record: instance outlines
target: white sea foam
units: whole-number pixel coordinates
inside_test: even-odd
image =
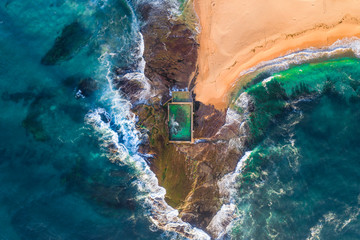
[[[356,37],[346,38],[337,41],[333,44],[331,46],[319,48],[310,48],[303,50],[287,54],[269,61],[265,61],[252,68],[251,68],[240,73],[239,77],[252,73],[256,71],[267,71],[273,73],[284,70],[288,69],[290,66],[297,65],[304,63],[309,62],[316,59],[329,58],[343,54],[347,52],[352,52],[356,57],[360,58],[360,39]]]
[[[146,161],[137,152],[138,146],[141,142],[141,135],[136,129],[135,125],[136,121],[136,117],[131,111],[131,103],[123,98],[117,90],[113,87],[111,75],[112,64],[107,59],[118,55],[109,50],[104,52],[101,59],[106,67],[107,71],[108,88],[105,92],[101,101],[109,103],[108,108],[97,108],[89,112],[86,117],[86,121],[98,132],[102,147],[106,149],[109,159],[115,163],[120,164],[125,164],[134,168],[137,172],[138,181],[136,183],[140,191],[145,193],[142,197],[144,201],[150,208],[149,216],[152,221],[157,227],[166,231],[175,232],[190,239],[211,239],[206,233],[182,221],[178,216],[178,211],[169,206],[164,199],[166,190],[158,185],[158,181],[155,175],[150,169]],[[266,71],[274,72],[286,69],[292,65],[299,64],[318,58],[324,58],[341,54],[347,51],[351,51],[358,57],[360,57],[360,41],[357,37],[338,41],[329,47],[317,49],[313,48],[289,54],[279,58],[259,64],[255,67],[240,73],[243,75],[257,71],[268,70]],[[241,172],[251,152],[246,152],[237,165],[235,171],[226,175],[220,180],[218,184],[224,204],[209,224],[208,230],[218,236],[217,239],[222,239],[231,228],[233,221],[237,216],[235,201],[235,188],[236,178]],[[151,85],[144,74],[145,62],[142,56],[144,51],[144,44],[142,35],[139,33],[139,43],[138,56],[140,60],[138,63],[138,68],[133,73],[127,73],[126,78],[133,79],[142,82],[145,87],[142,94],[144,100],[148,98],[152,95]],[[251,103],[246,94],[239,97],[236,103],[239,107],[245,108]],[[227,122],[236,121],[240,121],[239,116],[236,112],[228,109]],[[178,1],[170,1],[171,11],[175,16],[178,12]],[[241,142],[238,138],[237,141],[233,140],[230,145],[239,145]],[[156,0],[153,4],[163,5],[164,0]],[[314,227],[314,237],[318,234],[319,226]],[[110,116],[112,121],[107,121],[105,116]],[[140,2],[143,0],[137,0],[136,2]]]
[[[320,238],[320,234],[323,228],[323,223],[321,222],[319,223],[310,229],[310,236],[306,239],[309,240],[319,240]]]
[[[247,151],[239,161],[234,171],[225,175],[223,178],[218,181],[219,193],[223,206],[212,219],[206,229],[217,239],[224,239],[229,231],[230,231],[235,220],[238,216],[236,205],[236,191],[237,187],[236,183],[236,179],[240,174],[248,159],[251,154],[251,151]],[[226,128],[229,126],[237,126],[239,129],[239,136],[229,140],[228,148],[236,150],[239,152],[243,152],[245,148],[244,143],[249,134],[247,124],[249,110],[253,101],[251,97],[244,91],[237,99],[234,104],[237,108],[241,109],[241,113],[231,108],[227,110],[226,121],[222,128]],[[221,134],[222,129],[221,128],[217,134]]]
[[[175,17],[180,15],[181,14],[180,9],[180,1],[176,0],[152,0],[151,2],[148,0],[133,0],[133,1],[135,4],[136,5],[146,4],[150,4],[156,7],[158,7],[162,9],[166,9],[169,13],[169,17]]]
[[[328,212],[328,213],[323,215],[322,218],[318,221],[316,225],[310,228],[310,232],[309,235],[306,240],[317,240],[321,239],[320,236],[322,230],[325,224],[329,224],[333,225],[337,223],[339,221],[336,214],[332,212]]]
[[[334,229],[335,232],[339,232],[344,231],[344,228],[349,225],[348,224],[357,219],[360,213],[360,208],[356,206],[352,206],[354,207],[347,207],[344,212],[340,213],[329,212],[323,215],[318,221],[316,225],[310,228],[310,232],[308,237],[307,240],[313,240],[320,239],[320,235],[322,230],[325,225],[330,226]]]
[[[233,221],[237,217],[235,200],[236,188],[236,179],[239,175],[246,164],[247,160],[251,154],[251,151],[247,151],[244,155],[240,160],[237,165],[235,171],[226,175],[218,182],[219,192],[222,197],[223,204],[221,208],[213,218],[206,229],[214,235],[217,236],[216,239],[223,239],[227,233],[231,230]]]
[[[242,72],[239,77],[258,71],[265,71],[272,73],[287,69],[292,66],[312,61],[313,60],[323,58],[329,58],[343,54],[347,52],[352,52],[356,57],[360,58],[360,39],[355,37],[351,38],[347,38],[337,41],[329,47],[319,48],[311,48],[300,51],[294,52],[278,58],[269,61],[263,62],[252,68]],[[226,234],[232,227],[232,225],[237,217],[237,212],[235,202],[236,180],[245,164],[246,160],[250,156],[251,152],[246,152],[237,165],[235,171],[224,176],[218,183],[220,194],[222,198],[223,204],[221,208],[211,221],[207,228],[208,231],[217,236],[217,239],[223,239]],[[227,120],[225,125],[237,122],[244,126],[246,123],[247,110],[251,104],[252,100],[245,91],[234,102],[235,106],[245,111],[241,114],[234,110],[229,108],[227,112]],[[323,222],[321,222],[312,228],[308,239],[318,239],[320,233],[323,226]],[[240,138],[230,139],[229,147],[235,147],[232,145],[238,145],[241,149],[243,142]],[[266,88],[266,83],[272,80],[274,77],[270,77],[263,80],[262,83]]]
[[[98,132],[101,145],[108,153],[108,158],[114,163],[127,165],[132,167],[136,170],[138,179],[136,183],[140,192],[145,193],[142,197],[147,206],[151,209],[149,216],[152,221],[157,227],[166,231],[174,231],[190,239],[211,239],[208,235],[201,230],[193,227],[189,224],[182,221],[178,216],[178,211],[169,206],[165,201],[166,190],[159,186],[157,178],[143,158],[136,153],[138,144],[140,143],[140,134],[135,127],[135,123],[134,114],[129,111],[129,105],[121,99],[113,101],[114,105],[111,122],[104,121],[102,116],[106,113],[105,109],[101,108],[96,109],[88,113],[85,120]],[[120,96],[114,96],[115,99]]]
[[[113,67],[111,61],[112,57],[111,46],[104,46],[105,51],[99,59],[104,68],[103,74],[108,82],[99,101],[99,103],[105,107],[99,107],[89,111],[85,118],[86,122],[97,132],[101,146],[106,153],[110,161],[117,164],[131,166],[136,172],[137,181],[135,183],[139,190],[138,198],[150,209],[148,215],[151,221],[159,228],[171,234],[176,234],[188,239],[206,240],[211,238],[205,232],[190,225],[179,218],[179,212],[175,209],[169,206],[165,201],[166,190],[159,186],[156,176],[151,170],[144,158],[138,154],[138,147],[143,136],[136,128],[137,116],[131,112],[132,105],[130,101],[126,100],[117,89],[113,86],[113,75],[112,71]],[[151,86],[144,74],[145,62],[142,57],[144,50],[144,45],[142,36],[139,32],[139,49],[135,50],[139,55],[135,58],[140,60],[133,73],[127,73],[126,78],[140,80],[148,87],[143,90],[141,94],[148,98],[152,95]]]

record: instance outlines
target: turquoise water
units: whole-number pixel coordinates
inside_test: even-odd
[[[360,239],[360,131],[360,61],[356,59],[346,58],[317,63],[305,64],[274,74],[272,78],[254,85],[245,90],[253,100],[255,107],[249,118],[252,137],[252,152],[237,180],[237,191],[236,202],[238,209],[238,217],[231,232],[232,239]]]
[[[99,140],[100,135],[84,120],[88,111],[101,107],[108,111],[112,118],[111,94],[106,94],[109,88],[107,75],[112,66],[123,67],[137,65],[136,50],[139,44],[139,24],[133,12],[133,6],[131,2],[120,0],[99,1],[43,0],[36,1],[10,0],[0,2],[0,124],[0,239],[160,239],[162,230],[150,231],[151,223],[147,216],[148,209],[144,205],[135,183],[137,178],[133,168],[125,165],[121,166],[110,162]],[[120,135],[118,141],[128,147],[130,152],[137,147],[130,130]],[[120,125],[113,119],[110,126],[120,129]],[[116,120],[121,123],[121,114]]]
[[[0,106],[0,239],[167,239],[176,238],[154,227],[149,218],[151,211],[142,188],[147,189],[142,179],[149,179],[149,175],[138,173],[146,165],[136,153],[142,136],[134,130],[135,119],[129,112],[129,102],[113,90],[109,81],[113,67],[120,67],[126,72],[141,75],[141,25],[134,10],[139,1],[111,0],[106,1],[86,0],[53,0],[47,1],[10,0],[0,3]],[[305,64],[274,74],[272,80],[249,87],[246,91],[254,100],[255,110],[250,114],[251,146],[252,152],[237,180],[236,202],[238,209],[238,216],[231,231],[232,239],[360,239],[360,168],[359,157],[360,129],[360,60],[345,58],[314,64]],[[155,194],[157,203],[161,206],[160,197]]]

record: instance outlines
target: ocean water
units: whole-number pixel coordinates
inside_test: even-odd
[[[158,186],[156,178],[147,165],[144,157],[136,152],[143,136],[135,129],[136,117],[130,111],[131,104],[111,85],[113,67],[121,68],[130,77],[148,84],[144,76],[143,41],[140,31],[141,23],[134,9],[142,0],[37,0],[8,0],[0,3],[0,141],[0,239],[183,239],[172,231],[180,229],[195,239],[210,239],[205,233],[176,218],[178,212],[167,205],[164,200],[165,190]],[[231,226],[230,239],[360,239],[360,174],[359,151],[360,133],[360,61],[351,57],[291,67],[307,55],[322,57],[328,52],[311,50],[297,58],[285,59],[279,69],[289,68],[289,70],[262,75],[272,77],[265,79],[259,77],[245,91],[254,103],[254,110],[249,116],[251,150],[241,162],[242,168],[236,179],[234,202],[236,206],[236,217]],[[174,2],[157,0],[148,2],[155,5],[166,3],[181,9],[185,1]],[[348,51],[336,45],[332,51]],[[151,93],[144,91],[142,102]]]
[[[117,143],[122,146],[128,155],[133,155],[139,142],[139,135],[133,128],[134,121],[129,116],[128,107],[129,103],[118,93],[112,89],[109,78],[113,66],[127,68],[129,72],[141,74],[141,36],[139,32],[140,25],[133,10],[135,2],[120,0],[97,1],[79,0],[41,0],[37,1],[19,0],[7,0],[0,3],[0,140],[0,239],[161,239],[164,232],[154,227],[149,218],[150,208],[143,202],[148,193],[139,191],[139,175],[132,165],[111,162],[104,140],[103,133],[92,126],[91,113],[102,110],[103,122],[118,135]]]
[[[360,121],[360,60],[352,58],[343,58],[314,63],[304,64],[275,73],[244,90],[253,104],[253,109],[248,117],[251,135],[251,152],[244,162],[242,170],[236,179],[236,192],[235,201],[238,217],[234,220],[230,234],[232,239],[360,239]]]

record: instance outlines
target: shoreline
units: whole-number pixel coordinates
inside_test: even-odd
[[[189,5],[189,15],[191,16],[189,21],[188,15],[173,19],[167,28],[158,28],[150,23],[154,22],[161,24],[169,19],[153,14],[146,28],[142,29],[144,44],[144,51],[143,56],[146,62],[146,66],[144,72],[147,77],[152,80],[156,88],[155,97],[150,100],[152,107],[140,105],[133,109],[134,113],[139,116],[138,124],[149,129],[165,129],[159,132],[151,132],[149,140],[139,147],[139,152],[158,156],[152,160],[150,169],[143,169],[145,186],[151,195],[146,201],[152,207],[151,220],[156,226],[166,231],[175,232],[181,235],[196,239],[199,237],[205,239],[209,237],[207,233],[217,237],[225,229],[219,228],[213,229],[214,225],[221,222],[223,226],[228,226],[224,224],[233,217],[231,213],[232,206],[222,205],[226,200],[218,190],[219,182],[226,174],[237,175],[235,169],[239,159],[243,155],[246,148],[244,137],[229,137],[231,133],[237,136],[246,134],[242,132],[237,122],[228,122],[224,112],[218,111],[212,107],[201,103],[198,112],[198,128],[196,134],[201,137],[210,137],[215,141],[202,143],[190,146],[180,146],[168,145],[164,139],[167,135],[166,129],[162,120],[165,114],[159,104],[166,98],[170,88],[167,84],[173,80],[172,87],[192,89],[192,82],[194,71],[176,71],[185,68],[182,64],[194,60],[193,67],[201,57],[196,58],[189,55],[197,53],[197,45],[195,37],[192,33],[196,30],[197,25],[189,24],[194,19]],[[178,57],[180,61],[174,61],[168,65],[169,59],[165,56]],[[260,69],[244,68],[252,73],[264,70],[260,65]],[[174,62],[180,65],[175,67]],[[205,178],[207,181],[198,181]],[[188,57],[182,60],[183,56]],[[233,68],[237,68],[236,63]],[[191,185],[191,189],[186,187]]]
[[[265,8],[260,5],[269,6],[264,0],[259,3],[245,4],[245,1],[227,3],[223,0],[214,0],[208,3],[204,0],[195,0],[193,5],[200,20],[201,30],[198,37],[200,45],[198,61],[199,73],[194,90],[198,101],[213,105],[218,109],[224,110],[229,105],[229,97],[235,85],[243,85],[247,83],[242,74],[247,70],[253,68],[262,62],[281,57],[285,55],[312,47],[318,48],[330,46],[340,39],[351,37],[360,37],[360,8],[352,0],[342,4],[340,3],[328,4],[326,12],[320,11],[324,6],[317,1],[299,1],[291,5],[283,3],[288,12],[282,16],[281,20],[277,19],[265,22],[281,11],[277,9],[269,10],[269,16],[260,16]],[[252,8],[253,12],[258,8],[260,13],[256,13],[256,23],[242,24],[248,21],[248,13]],[[320,16],[316,15],[303,19],[295,20],[310,12],[319,12]],[[232,15],[239,12],[230,9],[244,9],[244,13],[234,17],[233,21],[229,20]],[[293,8],[298,8],[298,13],[290,12]],[[253,31],[253,36],[244,35],[246,31],[250,35]],[[268,25],[275,22],[276,27]],[[295,22],[289,24],[286,19]],[[256,32],[257,30],[263,33]]]

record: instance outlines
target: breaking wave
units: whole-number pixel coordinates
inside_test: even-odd
[[[232,228],[232,224],[237,217],[238,217],[235,200],[236,200],[236,187],[237,189],[236,179],[241,172],[246,163],[247,160],[251,154],[251,151],[247,151],[244,155],[240,160],[237,165],[235,171],[226,175],[218,182],[219,192],[222,197],[223,204],[221,208],[213,218],[209,224],[207,228],[210,232],[214,233],[217,237],[216,239],[224,239],[224,238]]]
[[[110,161],[117,164],[131,166],[136,172],[138,179],[135,183],[139,190],[139,201],[143,201],[146,206],[150,209],[148,215],[157,228],[164,230],[170,235],[174,233],[189,239],[211,239],[205,232],[192,226],[188,223],[184,222],[178,217],[179,213],[165,202],[166,190],[159,186],[156,176],[150,169],[145,156],[138,153],[138,147],[145,136],[136,129],[137,116],[131,112],[132,104],[114,87],[113,82],[116,77],[113,73],[114,59],[120,57],[116,50],[112,51],[113,46],[103,46],[105,50],[99,60],[104,64],[107,86],[103,91],[100,101],[104,106],[92,109],[85,117],[86,122],[93,127],[98,134],[100,143]],[[360,57],[360,39],[356,38],[339,40],[329,47],[319,48],[311,48],[289,54],[260,64],[241,73],[240,77],[253,73],[264,72],[273,73],[287,69],[293,66],[313,61],[317,59],[331,58],[349,53],[353,53],[356,57]],[[219,188],[223,203],[221,208],[211,221],[207,229],[220,239],[226,238],[238,216],[238,210],[235,203],[236,197],[236,181],[252,152],[248,150],[239,161],[235,171],[224,176],[218,183]],[[142,58],[144,50],[144,43],[142,35],[139,31],[137,36],[138,47],[132,53],[132,58],[137,59],[134,71],[127,72],[123,77],[141,82],[144,87],[142,92],[138,94],[140,102],[146,102],[153,94],[151,86],[144,73],[146,61]],[[244,107],[249,103],[245,93],[234,101],[240,107]],[[178,14],[178,4],[175,0],[168,3],[173,15]],[[236,121],[239,114],[231,114],[237,112],[232,109],[228,109],[228,118],[232,121]],[[230,145],[239,145],[242,141],[230,140]],[[133,0],[133,4],[142,4],[145,0]],[[151,3],[161,5],[164,1],[158,0]],[[312,231],[316,235],[319,229],[317,225]]]
[[[205,232],[192,226],[188,223],[184,222],[178,217],[179,211],[169,206],[165,201],[166,190],[159,186],[157,177],[151,170],[146,160],[149,156],[138,153],[138,148],[143,139],[147,137],[136,129],[137,116],[131,110],[132,104],[113,84],[117,77],[113,72],[115,59],[120,57],[115,49],[113,52],[111,44],[103,46],[104,52],[99,60],[102,64],[103,68],[101,72],[106,78],[106,83],[101,95],[99,103],[102,107],[95,108],[88,112],[85,118],[86,123],[92,126],[96,132],[101,146],[110,161],[116,164],[130,166],[135,170],[137,179],[134,183],[137,187],[139,191],[138,196],[138,201],[142,202],[150,212],[146,213],[155,226],[152,230],[160,229],[164,230],[167,237],[175,235],[180,238],[204,240],[210,238]],[[141,82],[143,86],[142,91],[137,94],[140,102],[145,103],[154,94],[149,81],[144,74],[145,64],[143,57],[144,49],[144,41],[140,32],[138,32],[137,42],[137,46],[132,52],[132,58],[136,60],[132,71],[128,71],[122,76],[129,80],[135,80]],[[177,5],[173,1],[171,9],[176,13]],[[156,1],[151,4],[161,4],[162,1]],[[138,0],[133,2],[139,5],[142,1]]]
[[[273,73],[285,70],[293,66],[311,62],[315,60],[322,59],[329,59],[334,58],[340,56],[349,55],[353,55],[358,58],[360,58],[360,39],[356,37],[346,38],[337,41],[331,45],[326,47],[318,48],[314,48],[314,47],[290,53],[272,60],[263,62],[250,69],[241,72],[239,76],[240,78],[246,75],[254,73],[263,72]]]
[[[239,77],[249,76],[253,77],[261,73],[266,73],[269,75],[288,69],[294,66],[321,60],[347,56],[353,56],[360,59],[360,38],[353,37],[339,40],[330,46],[321,48],[310,48],[285,55],[269,61],[263,62],[252,68],[242,72]],[[222,207],[212,220],[207,228],[211,232],[219,239],[226,239],[231,238],[229,234],[233,228],[235,223],[239,220],[239,210],[236,204],[236,192],[238,187],[237,178],[241,175],[241,171],[246,165],[248,159],[253,151],[247,151],[239,161],[235,171],[224,176],[218,183],[221,199],[223,203]],[[233,100],[233,106],[227,110],[227,122],[240,122],[239,127],[245,124],[247,117],[246,111],[252,99],[246,92],[244,92]],[[321,220],[318,224],[311,229],[308,239],[318,239],[325,220]],[[275,75],[261,79],[261,84],[266,88],[268,82],[274,79]],[[233,144],[241,145],[243,141],[236,141],[232,138],[229,145]],[[294,160],[294,172],[300,164]],[[294,149],[294,142],[292,139],[291,145]],[[306,99],[300,99],[296,101],[306,101]],[[293,106],[295,112],[297,107]],[[241,109],[241,114],[237,109]]]

